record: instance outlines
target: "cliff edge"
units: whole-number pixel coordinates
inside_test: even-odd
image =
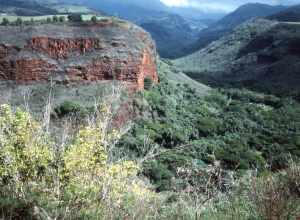
[[[37,82],[45,82],[52,80],[57,83],[68,84],[110,80],[117,80],[124,81],[130,89],[141,90],[144,88],[144,78],[151,78],[154,82],[158,82],[156,63],[156,50],[155,45],[149,34],[142,29],[130,23],[112,18],[106,18],[96,23],[89,22],[77,23],[51,24],[33,25],[19,27],[17,26],[0,26],[0,80],[12,80],[19,84],[31,84]]]

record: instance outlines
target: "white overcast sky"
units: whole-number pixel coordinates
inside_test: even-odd
[[[199,8],[205,10],[212,10],[229,12],[246,3],[253,3],[257,2],[269,4],[274,5],[278,5],[280,4],[285,5],[300,4],[300,0],[253,0],[255,1],[247,0],[160,0],[164,3],[169,6],[190,7],[194,7]]]

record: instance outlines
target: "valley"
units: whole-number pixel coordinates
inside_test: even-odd
[[[245,4],[229,1],[211,4],[197,1],[171,6],[158,0],[149,1],[139,0],[42,0],[0,0],[0,219],[27,220],[121,219],[128,220],[160,219],[207,220],[231,219],[246,220],[297,220],[300,216],[300,41],[299,5],[281,5],[249,2]]]
[[[298,55],[296,43],[299,35],[299,24],[291,22],[277,22],[265,20],[256,20],[240,26],[231,34],[213,43],[206,48],[186,57],[174,62],[181,66],[182,70],[195,78],[202,79],[213,85],[220,86],[222,85],[227,86],[244,87],[270,93],[292,95],[297,96],[299,91],[298,62]],[[227,59],[223,60],[224,55]],[[245,30],[249,31],[248,34]]]

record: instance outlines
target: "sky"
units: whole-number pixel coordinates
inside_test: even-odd
[[[285,5],[300,4],[300,0],[253,0],[255,1],[247,0],[160,0],[164,3],[169,6],[186,7],[191,7],[198,8],[203,10],[207,10],[229,12],[234,10],[241,5],[248,3],[253,3],[257,2],[274,5],[280,5],[278,4]]]

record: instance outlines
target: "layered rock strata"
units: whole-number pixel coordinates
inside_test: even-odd
[[[135,25],[121,21],[115,21],[105,25],[100,22],[96,24],[82,23],[84,24],[71,24],[59,25],[49,24],[32,26],[16,27],[0,27],[0,80],[11,80],[15,81],[19,84],[29,84],[37,82],[46,82],[50,80],[60,83],[68,84],[110,80],[119,80],[123,81],[131,88],[135,90],[142,90],[144,87],[144,78],[151,78],[154,82],[158,82],[158,78],[156,68],[156,50],[155,45],[148,33]]]

